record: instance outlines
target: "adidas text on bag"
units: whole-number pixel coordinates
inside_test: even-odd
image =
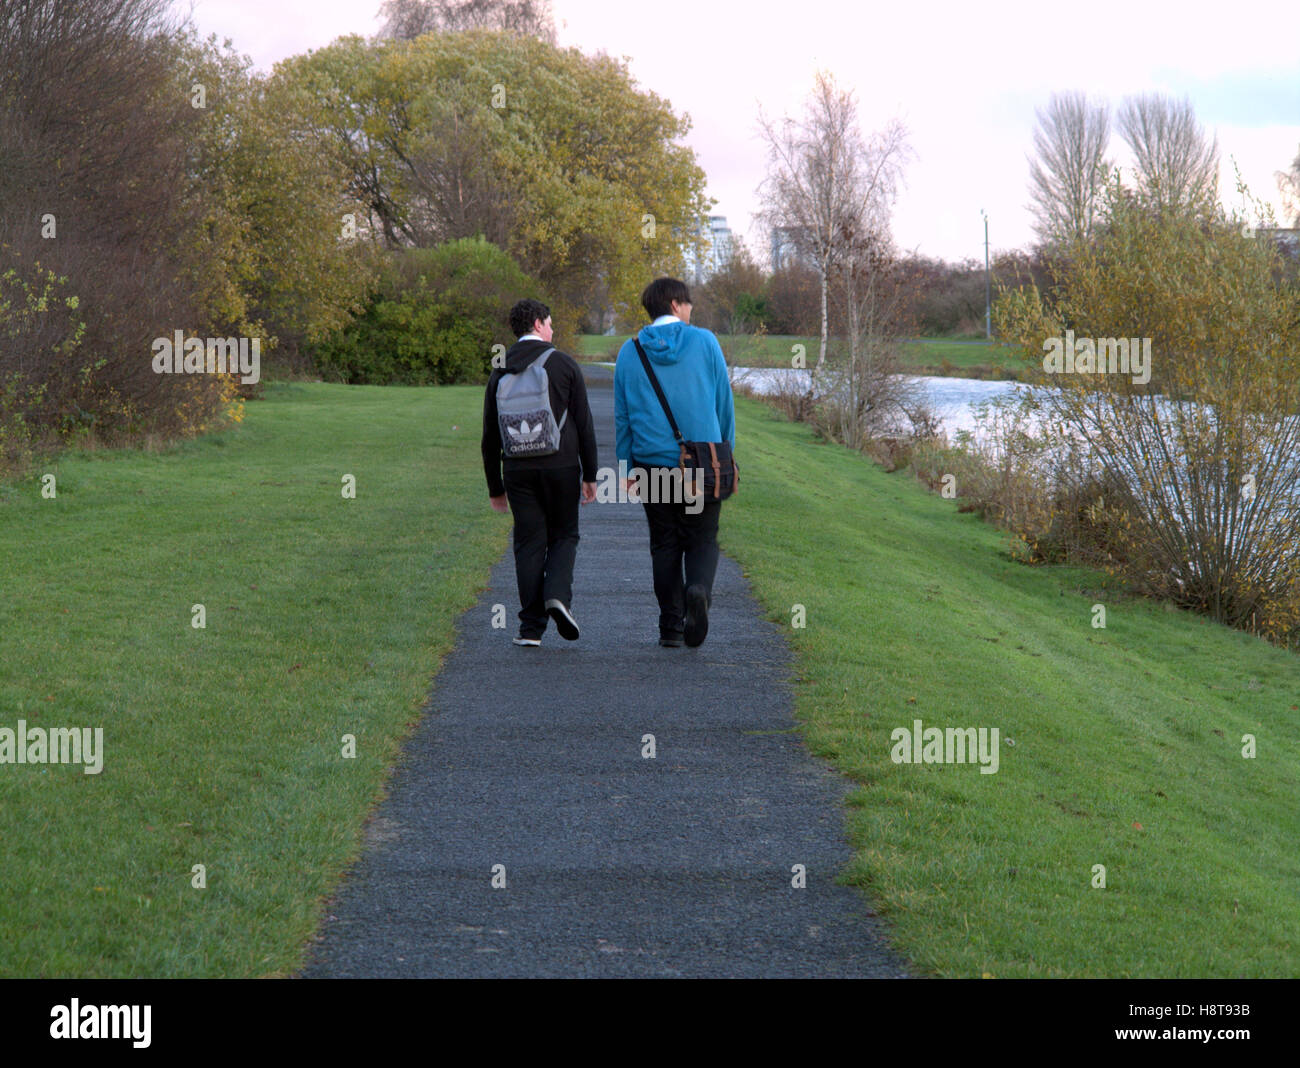
[[[507,458],[541,457],[558,453],[563,426],[567,418],[567,410],[557,423],[550,404],[549,378],[545,369],[546,362],[555,349],[549,348],[519,373],[503,373],[498,382],[496,395],[498,416],[503,452]]]

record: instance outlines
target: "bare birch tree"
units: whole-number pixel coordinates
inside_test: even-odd
[[[902,433],[906,420],[916,424],[912,414],[919,406],[916,388],[900,372],[900,339],[906,315],[904,301],[908,288],[904,271],[886,229],[874,228],[851,238],[833,272],[833,311],[847,342],[848,361],[835,363],[820,416],[834,437],[853,448],[864,449],[872,438]]]
[[[1033,138],[1035,155],[1030,158],[1030,186],[1035,229],[1044,244],[1060,246],[1091,236],[1101,192],[1105,185],[1109,165],[1105,157],[1110,135],[1109,110],[1106,104],[1090,105],[1084,92],[1052,94],[1046,111],[1037,111],[1037,125]]]
[[[1197,120],[1189,99],[1176,100],[1163,94],[1154,93],[1125,98],[1119,117],[1119,130],[1135,157],[1137,188],[1158,209],[1205,211],[1217,200],[1219,160],[1217,137],[1209,140]]]
[[[829,293],[831,274],[852,246],[868,233],[887,230],[889,215],[909,152],[905,128],[896,119],[867,139],[859,130],[856,103],[852,92],[838,88],[832,75],[820,71],[802,117],[772,121],[760,115],[760,127],[768,148],[768,173],[760,188],[763,205],[762,218],[772,231],[787,234],[799,254],[819,273],[821,321],[819,354],[814,377],[825,363],[829,333]]]

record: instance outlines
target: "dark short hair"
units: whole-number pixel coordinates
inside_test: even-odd
[[[667,277],[654,279],[644,290],[641,297],[641,303],[652,320],[664,315],[672,314],[672,305],[674,301],[685,304],[691,302],[688,288],[682,281]]]
[[[544,322],[551,317],[551,310],[540,301],[530,298],[519,300],[511,309],[509,315],[509,323],[512,331],[517,338],[532,331],[535,322]]]

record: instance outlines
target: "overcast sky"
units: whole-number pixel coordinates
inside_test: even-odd
[[[1190,96],[1200,121],[1218,137],[1223,164],[1219,193],[1230,207],[1240,207],[1230,164],[1234,158],[1253,193],[1282,211],[1274,172],[1286,169],[1300,150],[1300,9],[1295,0],[1179,0],[1097,0],[1060,6],[1039,0],[990,0],[986,4],[905,0],[885,5],[817,0],[694,0],[684,3],[626,5],[608,0],[553,0],[560,44],[625,57],[636,82],[664,97],[694,122],[688,139],[709,179],[715,209],[754,247],[762,240],[753,219],[766,154],[756,131],[759,109],[773,116],[799,112],[820,67],[857,93],[862,126],[869,130],[897,116],[906,123],[915,155],[894,214],[894,235],[902,247],[952,260],[983,255],[982,208],[989,212],[992,249],[1026,247],[1032,240],[1026,180],[1036,112],[1056,90],[1082,89],[1117,106],[1126,94],[1151,90]],[[322,47],[341,34],[378,32],[380,0],[193,0],[193,17],[201,32],[227,37],[263,71],[287,56]],[[666,12],[657,26],[640,22],[640,13],[656,5]],[[1128,160],[1116,133],[1111,152],[1122,164]]]

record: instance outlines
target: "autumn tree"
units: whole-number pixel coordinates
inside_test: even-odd
[[[203,120],[194,131],[189,151],[193,187],[206,203],[208,248],[201,277],[207,288],[207,308],[219,329],[264,337],[263,350],[294,358],[299,346],[343,325],[360,305],[378,267],[361,233],[366,208],[349,193],[351,176],[334,140],[313,124],[314,102],[287,78],[255,76],[250,59],[212,37],[202,42],[191,32],[179,40],[174,64],[182,83],[205,86]]]
[[[820,295],[820,280],[817,272],[797,260],[775,270],[768,276],[765,292],[768,329],[775,334],[798,335],[815,335],[820,327],[819,303]]]
[[[692,289],[695,305],[691,319],[721,334],[750,333],[763,324],[765,305],[765,277],[742,240],[737,237],[732,240],[730,255],[701,285]]]
[[[0,0],[0,251],[0,409],[33,436],[59,441],[88,434],[107,439],[148,430],[168,433],[200,425],[221,408],[220,382],[154,375],[150,365],[150,342],[160,331],[203,323],[203,293],[199,282],[205,207],[194,198],[187,162],[190,140],[203,121],[186,84],[181,91],[172,61],[176,21],[163,0]]]
[[[1168,186],[1133,192],[1114,182],[1107,190],[1102,225],[1093,241],[1076,246],[1052,288],[1011,290],[998,299],[998,334],[1021,345],[1043,389],[1027,396],[1041,426],[1077,464],[1057,464],[1057,477],[1068,481],[1100,476],[1107,492],[1095,507],[1115,532],[1111,547],[1117,565],[1137,588],[1204,612],[1225,623],[1284,638],[1300,636],[1300,360],[1300,331],[1295,284],[1280,276],[1275,245],[1243,235],[1242,223],[1215,206],[1207,216],[1166,210]]]
[[[125,440],[147,433],[171,436],[197,432],[238,409],[239,384],[233,374],[171,375],[155,373],[153,342],[181,331],[188,336],[259,337],[262,355],[340,326],[361,303],[370,269],[364,243],[346,237],[349,219],[364,215],[364,208],[346,197],[351,178],[332,141],[305,120],[311,109],[296,88],[253,75],[250,60],[177,21],[162,0],[88,0],[79,3],[0,0],[0,211],[0,408],[30,435]]]
[[[483,236],[505,248],[525,271],[543,281],[560,332],[572,329],[594,284],[606,286],[615,309],[629,319],[647,278],[681,270],[681,251],[671,234],[707,213],[703,176],[692,151],[678,142],[690,127],[663,99],[637,88],[622,61],[555,47],[532,37],[479,30],[373,42],[354,36],[282,64],[276,72],[316,102],[315,124],[335,141],[350,170],[352,195],[365,204],[369,227],[386,247],[432,246],[462,237]]]

